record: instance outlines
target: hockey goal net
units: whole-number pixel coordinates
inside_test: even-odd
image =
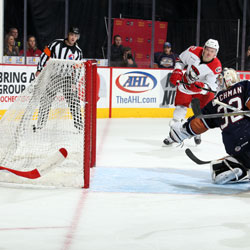
[[[50,59],[46,66],[35,80],[27,87],[6,112],[0,122],[0,136],[1,140],[0,155],[0,167],[8,168],[23,172],[29,172],[37,168],[41,176],[34,179],[24,178],[6,171],[0,171],[0,182],[23,183],[38,185],[55,186],[82,187],[88,188],[89,184],[90,168],[95,165],[96,145],[96,103],[97,99],[96,86],[96,78],[97,70],[96,63],[92,61],[83,62],[70,60]],[[66,149],[67,153],[67,158],[60,157],[60,148]]]

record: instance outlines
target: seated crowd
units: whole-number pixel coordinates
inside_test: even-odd
[[[123,47],[122,43],[122,39],[120,35],[115,35],[114,37],[114,41],[111,47],[111,59],[110,66],[113,67],[137,67],[137,63],[135,61],[135,57],[132,52],[130,47]],[[154,53],[154,68],[164,68],[173,69],[175,65],[176,60],[178,60],[178,55],[173,52],[172,49],[171,45],[169,42],[165,42],[163,46],[163,51],[158,52]]]
[[[114,35],[114,42],[111,47],[111,55],[110,66],[115,67],[137,67],[137,64],[135,60],[135,53],[132,53],[131,47],[124,47],[122,44],[122,39],[120,35]],[[8,32],[5,37],[4,52],[4,56],[24,56],[24,49],[22,44],[18,38],[18,28],[10,28]],[[174,68],[176,59],[178,58],[178,55],[172,52],[171,44],[169,42],[165,42],[163,47],[163,51],[154,53],[154,68]],[[37,44],[35,36],[31,35],[27,37],[26,57],[38,57],[42,54],[41,50],[37,48]]]
[[[10,27],[9,32],[5,37],[4,52],[4,56],[24,56],[24,50],[21,43],[18,39],[18,29],[16,28],[11,28]],[[27,38],[26,56],[31,57],[39,57],[42,53],[42,51],[37,48],[36,40],[35,36],[31,35]]]

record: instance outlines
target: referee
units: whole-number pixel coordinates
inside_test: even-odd
[[[47,46],[45,48],[43,52],[40,57],[40,60],[37,67],[36,77],[37,77],[43,68],[49,58],[63,59],[76,60],[82,60],[83,56],[82,51],[79,47],[76,42],[80,37],[80,33],[79,28],[75,27],[71,27],[68,33],[68,35],[66,39],[57,39],[53,41]]]
[[[82,118],[80,102],[77,91],[76,87],[72,89],[72,85],[77,83],[70,80],[72,76],[65,75],[63,81],[67,85],[65,86],[58,85],[53,87],[49,81],[47,84],[46,91],[40,100],[40,104],[38,116],[37,126],[33,125],[33,130],[35,133],[38,129],[42,129],[46,124],[52,103],[56,96],[58,91],[62,90],[63,94],[72,114],[75,128],[81,133],[83,125],[82,122]],[[79,28],[75,27],[71,27],[69,31],[66,39],[57,39],[51,42],[44,50],[40,57],[40,60],[37,66],[36,78],[39,75],[49,58],[61,59],[70,60],[79,60],[79,61],[83,59],[82,51],[79,47],[76,42],[80,37],[80,33]],[[62,76],[57,75],[56,77],[60,79]],[[54,78],[55,76],[50,76]]]

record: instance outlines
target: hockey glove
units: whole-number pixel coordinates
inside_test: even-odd
[[[172,73],[170,77],[170,81],[174,86],[179,85],[179,81],[180,81],[182,80],[183,74],[182,70],[178,69],[175,69]]]
[[[189,133],[188,132],[186,128],[187,122],[177,122],[173,124],[170,129],[170,133],[169,134],[171,139],[175,142],[180,143],[186,139],[193,137],[194,136]]]
[[[202,87],[203,89],[205,85],[203,82],[195,82],[185,87],[187,88],[187,89],[193,92],[194,92],[198,93],[202,91]]]

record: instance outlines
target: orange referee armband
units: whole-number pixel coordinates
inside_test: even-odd
[[[51,52],[49,48],[46,46],[44,50],[44,52],[49,58],[51,56]]]

